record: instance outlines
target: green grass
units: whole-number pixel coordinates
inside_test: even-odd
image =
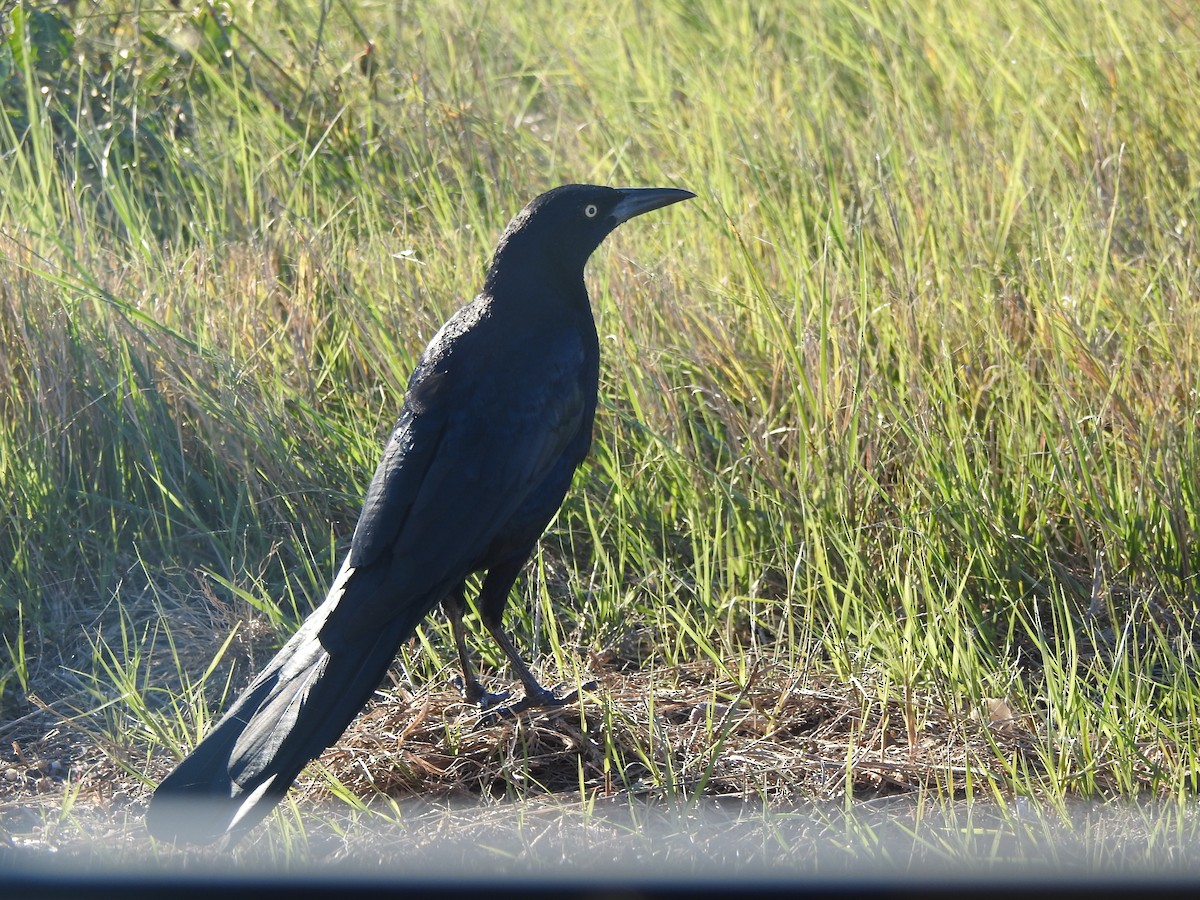
[[[564,673],[638,623],[651,628],[662,665],[709,660],[737,684],[759,663],[863,688],[864,719],[899,702],[912,735],[924,707],[958,711],[1001,697],[1029,724],[1031,747],[1019,760],[997,741],[1005,797],[1190,801],[1200,764],[1200,677],[1195,636],[1200,560],[1200,293],[1197,270],[1200,21],[1189,5],[1134,0],[1000,4],[822,0],[781,6],[707,1],[663,4],[235,3],[190,14],[108,5],[72,16],[23,2],[2,25],[0,147],[0,678],[4,719],[23,713],[28,693],[63,704],[120,759],[164,755],[193,740],[227,693],[323,594],[417,354],[444,317],[473,294],[503,224],[534,194],[563,181],[690,187],[699,199],[625,227],[594,257],[589,276],[604,356],[595,448],[545,541],[510,620],[522,646],[536,645]],[[443,623],[433,620],[406,662],[417,680],[434,678],[453,655]]]

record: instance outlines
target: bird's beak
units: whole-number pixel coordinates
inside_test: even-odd
[[[612,215],[618,225],[638,215],[695,197],[694,193],[686,190],[670,188],[621,188],[622,197],[612,211]]]

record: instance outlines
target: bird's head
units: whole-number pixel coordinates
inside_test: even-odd
[[[610,232],[630,218],[695,196],[691,191],[671,188],[614,188],[592,185],[570,184],[555,188],[535,198],[510,222],[499,242],[489,278],[497,275],[497,269],[510,264],[519,265],[526,261],[549,266],[570,278],[580,278],[588,258]]]

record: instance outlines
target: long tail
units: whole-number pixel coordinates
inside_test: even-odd
[[[401,642],[413,632],[421,617],[401,616],[357,642],[329,650],[320,642],[320,630],[337,600],[331,597],[303,624],[205,738],[156,789],[146,814],[146,825],[155,838],[204,844],[228,833],[242,833],[264,818],[284,794],[305,765],[338,739],[380,684]]]

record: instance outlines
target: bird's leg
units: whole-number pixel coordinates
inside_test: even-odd
[[[507,714],[513,714],[532,708],[556,708],[568,705],[577,701],[579,696],[579,689],[561,696],[541,685],[524,662],[512,641],[499,625],[492,625],[485,622],[486,627],[509,660],[524,687],[525,695],[521,700],[498,711]],[[596,687],[594,682],[583,685],[584,689]]]
[[[521,700],[494,712],[501,714],[510,715],[532,708],[557,708],[577,702],[579,693],[578,689],[561,696],[541,685],[524,662],[511,639],[503,629],[501,620],[504,606],[517,575],[527,559],[527,555],[516,560],[494,566],[490,569],[481,589],[477,604],[483,624],[504,653],[524,687],[525,695]],[[585,689],[595,687],[594,681],[583,686]]]
[[[449,620],[459,659],[462,675],[453,680],[466,702],[476,704],[482,709],[486,710],[510,698],[510,692],[493,693],[486,690],[477,679],[467,650],[463,620],[465,605],[463,586],[459,585],[457,589],[443,600],[443,607]]]

